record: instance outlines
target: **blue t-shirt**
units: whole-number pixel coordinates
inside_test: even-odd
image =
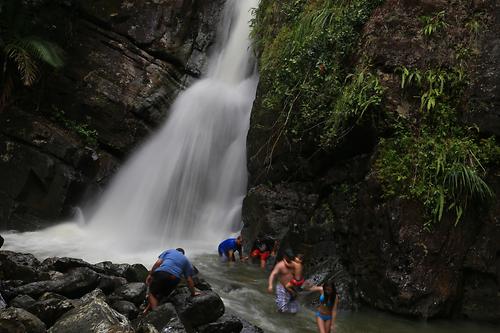
[[[193,269],[191,264],[187,258],[180,252],[174,249],[169,249],[160,254],[159,259],[163,260],[162,264],[154,271],[163,271],[171,274],[179,278],[183,275],[187,277],[193,276]]]
[[[230,250],[237,251],[239,252],[240,250],[236,242],[236,238],[229,238],[231,239],[227,239],[219,244],[218,249],[219,255],[228,254],[226,253]]]

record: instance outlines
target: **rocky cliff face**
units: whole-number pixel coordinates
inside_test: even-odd
[[[213,44],[219,15],[223,1],[178,0],[141,1],[87,1],[72,0],[68,1],[25,1],[19,4],[30,12],[31,23],[36,27],[35,33],[62,46],[66,52],[66,66],[57,73],[47,73],[34,89],[18,91],[16,100],[0,115],[0,229],[33,229],[70,214],[72,207],[95,196],[131,150],[167,117],[168,107],[179,92],[203,71],[209,47]]]
[[[357,126],[340,143],[334,151],[324,151],[311,146],[302,148],[299,152],[286,139],[276,140],[271,139],[277,128],[277,113],[267,108],[260,89],[255,105],[248,139],[249,163],[252,186],[243,206],[244,236],[250,244],[260,231],[282,240],[282,247],[289,246],[306,254],[308,275],[319,280],[333,275],[344,300],[342,307],[355,307],[361,304],[395,313],[425,318],[444,317],[457,317],[500,322],[500,280],[499,169],[493,165],[488,171],[487,182],[498,195],[488,210],[473,206],[455,227],[453,216],[446,216],[428,230],[424,227],[426,219],[423,205],[416,200],[386,195],[376,175],[375,162],[382,138],[393,134],[365,123]],[[347,65],[353,68],[368,55],[385,91],[381,108],[389,113],[405,114],[411,106],[401,91],[397,68],[403,67],[455,66],[457,59],[453,53],[458,45],[467,45],[469,38],[465,28],[459,28],[457,22],[466,22],[472,17],[481,17],[481,28],[476,31],[473,48],[479,54],[467,63],[471,79],[470,88],[464,96],[464,121],[479,128],[481,135],[498,135],[498,79],[498,40],[500,6],[492,1],[407,1],[388,0],[375,10],[363,28],[357,48]],[[427,39],[422,36],[422,17],[445,11],[450,23],[442,34],[435,38]],[[272,20],[277,32],[283,20]]]

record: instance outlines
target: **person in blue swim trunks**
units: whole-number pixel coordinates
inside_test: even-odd
[[[335,321],[337,313],[337,309],[339,300],[334,283],[332,280],[326,282],[323,286],[314,286],[309,289],[312,291],[318,291],[322,293],[319,299],[319,305],[316,312],[316,322],[320,333],[330,333]]]
[[[238,252],[240,261],[248,259],[242,255],[242,237],[238,236],[237,238],[230,238],[225,240],[219,244],[218,249],[219,256],[221,257],[221,261],[226,262],[235,262],[235,252]]]

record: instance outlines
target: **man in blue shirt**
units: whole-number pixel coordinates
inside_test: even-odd
[[[198,295],[201,293],[195,291],[194,284],[192,277],[194,274],[193,267],[187,258],[183,249],[178,247],[177,249],[170,249],[163,252],[153,266],[146,279],[146,283],[149,287],[149,292],[148,299],[149,303],[144,312],[145,313],[151,309],[157,307],[160,299],[167,296],[173,291],[180,281],[181,276],[186,277],[187,285],[193,297]]]
[[[246,259],[246,258],[242,256],[242,240],[241,236],[236,237],[238,238],[230,238],[225,240],[219,244],[218,249],[219,256],[220,256],[222,261],[226,262],[227,261],[235,261],[234,251],[235,252],[236,250],[239,254],[240,261],[242,261]]]

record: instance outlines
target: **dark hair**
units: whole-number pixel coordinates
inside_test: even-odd
[[[336,297],[337,293],[335,285],[333,280],[329,280],[323,284],[324,304],[331,302],[333,303]],[[330,288],[333,290],[330,292],[328,292],[327,289]]]
[[[291,250],[293,249],[288,248],[286,249],[285,250],[283,256],[284,258],[288,258],[292,261],[295,256],[293,251]]]
[[[183,254],[184,256],[185,252],[183,248],[176,248],[176,252],[177,251]]]

